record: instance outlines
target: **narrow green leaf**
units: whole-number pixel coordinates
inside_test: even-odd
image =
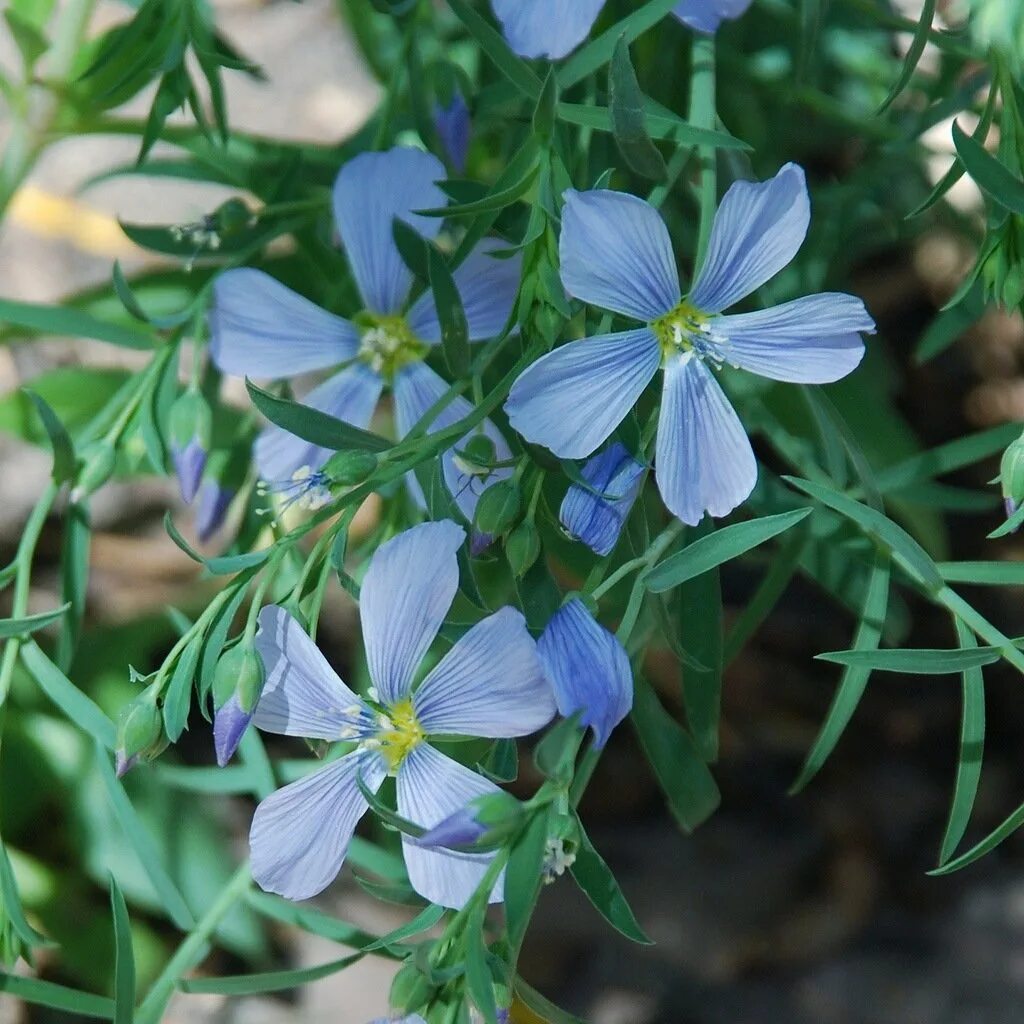
[[[28,1003],[87,1017],[112,1020],[114,1015],[114,1003],[111,999],[31,977],[10,974],[0,970],[0,992]]]
[[[334,417],[305,405],[272,395],[247,380],[246,384],[250,395],[255,405],[271,422],[303,440],[333,450],[360,450],[376,452],[384,452],[392,446],[390,441],[373,433],[363,430]]]
[[[277,992],[304,986],[337,973],[358,962],[365,954],[358,952],[343,958],[314,967],[212,978],[200,978],[180,981],[179,988],[186,993],[237,996]]]
[[[558,1007],[521,978],[517,977],[514,983],[515,992],[522,1001],[540,1020],[549,1024],[586,1024],[583,1020],[572,1015]]]
[[[630,169],[641,176],[657,182],[664,182],[667,177],[667,169],[663,157],[651,140],[646,128],[643,97],[630,57],[628,43],[623,35],[616,45],[609,71],[609,106],[613,128],[613,135],[623,158]]]
[[[743,554],[802,521],[812,511],[809,507],[725,527],[695,541],[680,552],[662,561],[645,575],[644,580],[647,589],[655,593],[662,593],[719,565]]]
[[[1020,562],[977,561],[973,562],[943,562],[937,564],[943,579],[950,583],[965,583],[979,585],[1024,586],[1024,563]]]
[[[447,206],[414,211],[417,215],[436,217],[455,217],[498,212],[505,209],[526,196],[538,174],[539,166],[535,164],[510,186],[499,191],[489,192],[478,200]]]
[[[252,909],[268,918],[355,949],[361,949],[377,941],[377,937],[354,925],[312,908],[294,903],[275,895],[252,889],[247,894],[246,899]],[[391,955],[388,950],[381,948],[382,955]]]
[[[542,869],[549,832],[552,811],[550,807],[537,809],[531,818],[529,824],[512,847],[505,879],[505,900],[506,928],[509,942],[512,950],[519,950],[541,888]]]
[[[64,306],[51,306],[0,299],[0,322],[24,329],[29,333],[92,339],[132,349],[148,350],[154,348],[154,338],[149,334],[104,322],[86,313]]]
[[[906,54],[900,73],[880,107],[877,113],[882,114],[903,91],[909,83],[924,51],[928,41],[936,7],[936,0],[924,0],[921,13],[916,30]]]
[[[974,648],[969,650],[955,649],[940,649],[854,650],[822,653],[816,656],[818,660],[875,671],[885,671],[910,674],[951,674],[995,663],[1002,656],[998,650],[991,648]]]
[[[186,647],[178,658],[169,683],[164,694],[162,711],[166,735],[172,743],[177,742],[185,727],[190,709],[194,681],[202,648],[202,636],[197,636]]]
[[[578,821],[580,846],[576,852],[576,858],[570,869],[574,879],[601,915],[616,929],[632,941],[644,945],[651,945],[652,941],[638,923],[617,881],[606,863],[594,847],[580,822]]]
[[[468,324],[461,297],[452,275],[439,251],[432,245],[428,252],[429,282],[434,298],[441,330],[441,342],[445,361],[452,376],[457,380],[466,376],[469,370],[470,358]]]
[[[181,894],[161,863],[159,851],[133,807],[120,781],[116,778],[109,757],[97,746],[95,765],[106,790],[113,809],[129,844],[133,848],[163,907],[169,917],[180,930],[189,932],[195,925],[195,921]]]
[[[712,775],[689,734],[665,710],[651,686],[641,674],[634,673],[635,693],[631,718],[648,761],[667,799],[669,807],[678,824],[687,833],[691,832],[714,812],[720,801],[719,791]]]
[[[745,150],[750,148],[746,142],[724,132],[696,127],[674,113],[652,108],[652,103],[648,98],[645,102],[644,124],[647,134],[653,139],[670,140],[680,145],[699,145],[716,148]],[[602,106],[559,102],[557,109],[559,119],[569,124],[605,132],[614,132],[614,123],[611,110]]]
[[[943,876],[959,870],[974,862],[989,853],[1024,824],[1024,804],[1022,804],[985,838],[960,856],[927,873],[932,876]]]
[[[398,927],[379,939],[374,939],[362,948],[364,952],[375,952],[388,949],[405,940],[430,929],[442,919],[446,911],[445,907],[430,904],[419,913],[410,921]]]
[[[58,485],[70,480],[75,476],[77,464],[73,443],[64,425],[45,399],[30,389],[23,389],[35,407],[50,441],[53,455],[52,478]]]
[[[427,282],[429,273],[428,262],[428,253],[431,247],[429,243],[413,228],[404,221],[397,217],[392,221],[392,234],[395,244],[404,263],[413,274],[422,281]],[[438,213],[439,216],[445,216],[449,213],[445,207],[444,213]],[[427,211],[418,211],[422,215]]]
[[[942,841],[938,860],[940,866],[948,862],[965,834],[975,802],[982,768],[985,730],[985,695],[983,674],[979,668],[966,668],[962,675],[962,706],[958,758],[954,788],[947,825]],[[954,617],[958,641],[962,649],[966,650],[976,646],[975,634],[958,618]]]
[[[449,6],[477,41],[481,49],[494,64],[523,95],[535,102],[541,94],[542,84],[540,80],[525,62],[512,52],[502,35],[482,17],[464,0],[449,0]]]
[[[69,503],[65,510],[61,552],[61,596],[68,606],[68,610],[62,620],[55,655],[56,664],[64,673],[69,670],[77,647],[84,615],[89,574],[89,561],[92,533],[87,503]]]
[[[844,672],[820,731],[807,756],[800,772],[790,789],[791,794],[801,791],[818,772],[831,754],[856,710],[870,677],[870,668],[849,666]],[[888,558],[879,554],[875,562],[865,595],[860,621],[854,641],[854,650],[871,652],[877,648],[881,638],[888,605],[890,571]]]
[[[465,976],[469,994],[485,1024],[497,1024],[498,1009],[495,997],[494,982],[487,960],[487,950],[484,939],[486,903],[477,902],[472,909],[464,932]]]
[[[38,613],[24,618],[0,620],[0,639],[7,639],[13,637],[26,635],[41,629],[64,616],[70,606],[66,604],[50,612]]]
[[[34,929],[25,918],[13,870],[5,847],[0,841],[0,898],[4,916],[16,934],[27,947],[52,947],[56,945]]]
[[[540,140],[550,140],[553,133],[557,116],[558,87],[554,64],[549,69],[540,95],[535,106],[532,121],[534,135]]]
[[[9,8],[3,12],[11,36],[20,53],[26,69],[31,69],[39,58],[49,49],[49,43],[38,27],[13,8]]]
[[[952,129],[953,140],[957,153],[971,177],[987,196],[1006,209],[1019,215],[1024,215],[1024,182],[1014,176],[1008,168],[984,148],[981,142],[968,135],[954,122]]]
[[[165,763],[161,760],[153,763],[150,767],[161,782],[171,787],[187,792],[222,795],[233,794],[252,794],[254,790],[254,773],[243,765],[233,765],[223,768],[215,767],[194,767]]]
[[[114,1024],[133,1024],[135,1004],[135,963],[128,912],[123,895],[112,874],[110,880],[110,894],[115,941],[115,957],[114,980],[115,1005],[113,1018]]]
[[[22,648],[21,655],[25,667],[51,701],[58,706],[71,722],[91,735],[107,749],[113,751],[116,745],[116,729],[114,724],[95,703],[69,680],[34,642],[29,642]]]

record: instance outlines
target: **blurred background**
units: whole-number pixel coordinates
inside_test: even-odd
[[[1012,837],[983,861],[948,878],[931,878],[956,764],[961,692],[957,678],[876,675],[839,749],[804,793],[786,795],[829,703],[840,670],[812,660],[816,652],[848,648],[854,619],[799,578],[726,677],[721,760],[715,771],[723,794],[721,810],[691,837],[676,831],[628,728],[615,735],[583,805],[584,819],[656,946],[642,950],[611,932],[569,882],[546,889],[524,955],[522,974],[547,995],[595,1024],[984,1024],[1017,1020],[1024,989],[1024,838]],[[177,938],[158,915],[146,916],[154,898],[91,773],[89,744],[26,686],[15,702],[0,769],[4,798],[0,821],[26,905],[62,950],[38,954],[39,975],[104,991],[112,974],[105,874],[113,866],[134,906],[133,933],[142,984],[156,972]],[[955,214],[916,224],[881,223],[883,241],[850,268],[855,287],[880,325],[870,360],[892,389],[891,458],[1024,416],[1024,327],[1019,316],[993,312],[952,328],[954,343],[922,367],[912,354],[973,260],[969,226],[983,223],[982,200],[966,177],[952,194]],[[108,280],[114,258],[130,271],[160,267],[125,238],[116,221],[183,223],[197,220],[231,193],[211,186],[122,178],[91,183],[103,171],[134,160],[136,141],[99,136],[68,139],[50,148],[0,226],[0,292],[8,298],[49,303]],[[175,639],[166,608],[196,609],[209,591],[160,524],[166,507],[188,524],[172,481],[153,479],[107,487],[96,496],[87,628],[74,679],[112,712],[131,694],[125,664],[149,670]],[[227,77],[232,127],[261,135],[333,144],[362,125],[378,92],[330,0],[282,3],[218,0],[220,26],[239,49],[265,68],[267,83]],[[25,405],[10,393],[42,377],[42,391],[83,390],[99,404],[137,363],[125,349],[68,339],[0,345],[0,467],[0,565],[11,559],[25,518],[48,476],[49,455],[28,441]],[[125,781],[171,873],[191,902],[213,893],[244,855],[251,802],[177,791],[170,770],[156,765],[135,770]],[[176,997],[168,1020],[280,1024],[296,1021],[362,1023],[383,1011],[392,966],[371,959],[285,998]],[[989,832],[1022,798],[1024,715],[1020,680],[998,665],[986,670],[989,727],[982,785],[967,843]],[[271,929],[241,908],[226,921],[208,969],[221,973],[320,963],[341,955],[336,946],[298,931]],[[985,541],[1000,517],[994,460],[946,482],[991,491],[992,502],[936,525],[946,557],[1020,559],[1024,541]],[[404,912],[372,900],[345,877],[322,898],[324,908],[379,933],[400,924]],[[322,623],[321,643],[343,676],[352,658],[355,608],[335,591]],[[852,130],[816,150],[800,142],[813,178],[860,167],[865,142]],[[903,608],[907,646],[940,647],[950,644],[948,619],[923,602]],[[55,520],[43,537],[30,610],[55,607],[60,534]],[[1024,632],[1020,590],[996,587],[970,596],[1010,637]],[[934,182],[948,167],[949,120],[930,130],[920,166]],[[209,726],[195,714],[177,754],[187,764],[212,764]],[[733,566],[722,577],[728,615],[742,609],[759,578]],[[0,994],[0,1024],[67,1019]],[[675,666],[654,653],[647,668],[668,704],[678,700]],[[890,414],[863,399],[843,411],[852,422]],[[788,132],[814,135],[813,113],[796,106]],[[119,5],[100,3],[94,29],[123,16]],[[922,189],[897,162],[892,190]],[[201,872],[188,847],[207,849]],[[0,61],[11,58],[8,40],[0,34]],[[903,13],[916,19],[921,5],[907,0]],[[897,55],[906,38],[883,40]]]

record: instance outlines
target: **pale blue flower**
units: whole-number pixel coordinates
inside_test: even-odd
[[[334,186],[334,216],[365,308],[354,321],[327,312],[263,272],[248,268],[229,270],[216,279],[210,320],[212,357],[222,372],[259,378],[288,378],[311,371],[342,367],[304,397],[305,404],[360,427],[367,427],[386,385],[394,392],[400,436],[404,436],[432,403],[422,404],[426,395],[440,396],[449,386],[423,361],[441,341],[441,326],[430,290],[408,305],[414,277],[403,262],[393,239],[393,220],[400,219],[431,241],[440,233],[441,218],[420,216],[412,211],[445,206],[448,199],[436,184],[446,173],[437,157],[408,147],[358,155],[341,169]],[[495,243],[479,246],[454,273],[473,342],[493,338],[504,329],[517,295],[520,275],[520,258],[496,259],[489,254]],[[306,483],[333,453],[271,425],[261,433],[254,448],[260,477],[278,487]],[[470,521],[481,489],[512,473],[501,467],[473,487],[455,493],[461,511]],[[470,413],[472,406],[459,397],[430,426],[431,433]],[[509,446],[498,430],[488,422],[481,426],[496,444],[498,462],[512,458]],[[442,457],[446,480],[456,476],[451,448]]]
[[[707,34],[712,34],[717,31],[722,20],[733,20],[743,15],[751,4],[752,0],[681,0],[674,10],[674,15],[693,30]]]
[[[513,386],[505,406],[512,426],[529,441],[544,445],[561,458],[582,459],[597,449],[627,415],[661,367],[664,372],[655,461],[656,480],[666,506],[686,524],[696,525],[706,512],[723,517],[747,498],[756,483],[757,465],[745,430],[714,375],[725,362],[774,380],[824,384],[846,376],[859,364],[865,348],[859,332],[873,332],[875,324],[859,298],[837,292],[812,295],[754,312],[726,315],[722,312],[757,290],[792,260],[807,233],[810,205],[803,170],[788,163],[768,182],[736,182],[724,196],[714,220],[707,255],[689,294],[683,299],[668,229],[655,208],[633,195],[605,190],[566,193],[560,247],[562,283],[571,296],[643,323],[644,327],[569,343],[544,356],[524,371]]]
[[[603,556],[609,554],[615,546],[634,503],[642,483],[645,467],[633,457],[623,445],[617,442],[584,464],[581,474],[591,489],[575,484],[568,489],[560,508],[559,518],[563,526],[571,536],[583,542],[597,554]]]
[[[492,0],[493,9],[503,28],[508,45],[520,56],[531,58],[545,57],[553,60],[564,57],[586,39],[606,0]]]
[[[633,683],[630,663],[626,652],[616,637],[596,622],[580,599],[574,598],[559,609],[551,619],[538,642],[538,653],[554,692],[559,713],[566,718],[580,711],[580,723],[593,729],[595,746],[603,748],[614,729],[631,710],[633,698]]]
[[[376,550],[362,584],[360,602],[363,635],[372,690],[370,698],[359,697],[342,682],[298,623],[278,606],[262,610],[256,644],[266,670],[266,682],[253,719],[259,728],[276,734],[357,743],[352,752],[266,798],[256,810],[250,834],[253,876],[263,889],[294,899],[306,899],[325,889],[341,869],[353,831],[368,807],[356,780],[375,792],[389,774],[396,777],[398,814],[428,830],[479,797],[499,791],[493,783],[436,750],[428,741],[432,735],[462,735],[494,738],[527,735],[547,724],[554,712],[554,700],[521,613],[507,606],[473,626],[413,690],[414,678],[456,595],[459,577],[457,550],[466,538],[463,528],[448,520],[412,527]],[[493,854],[460,852],[423,847],[403,836],[404,855],[411,885],[427,900],[448,907],[461,907],[483,878]],[[490,899],[502,899],[503,883],[497,882]]]

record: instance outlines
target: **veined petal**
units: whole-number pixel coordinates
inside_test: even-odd
[[[424,363],[414,363],[402,368],[396,376],[394,384],[397,432],[403,438],[451,386]],[[512,475],[512,467],[497,468],[486,477],[471,477],[460,467],[457,454],[469,438],[470,433],[441,454],[442,470],[446,484],[467,522],[472,523],[479,497],[487,487]],[[472,412],[473,406],[463,396],[457,396],[435,418],[428,429],[431,434],[463,419]],[[488,418],[479,427],[494,444],[496,461],[505,461],[511,459],[511,449],[502,434]],[[415,498],[422,499],[422,492],[415,477],[411,475],[410,484]]]
[[[417,667],[437,634],[457,591],[459,575],[456,552],[467,536],[462,528],[448,519],[434,523],[425,523],[407,530],[382,545],[373,555],[361,586],[360,606],[363,635],[370,677],[382,702],[391,705],[407,694]]]
[[[303,399],[302,403],[359,427],[366,427],[369,423],[380,397],[383,386],[383,380],[363,363],[353,363],[317,386]],[[254,446],[256,464],[261,478],[270,482],[280,482],[290,480],[295,472],[305,466],[313,470],[319,469],[334,452],[306,441],[275,425],[271,424],[262,430]]]
[[[417,689],[413,699],[418,721],[428,735],[455,734],[494,738],[528,735],[548,724],[555,711],[554,698],[537,656],[536,646],[519,611],[505,607],[474,625],[451,649]]]
[[[511,424],[526,440],[543,445],[560,457],[573,459],[587,457],[609,436],[631,409],[655,374],[660,363],[660,347],[653,333],[645,328],[572,342],[542,357],[526,369],[513,385],[505,406]]]
[[[559,59],[575,49],[588,35],[606,0],[492,0],[493,9],[504,30],[505,37],[513,51],[522,57]]]
[[[470,342],[483,341],[499,335],[507,324],[519,289],[522,261],[519,252],[508,258],[499,258],[488,255],[499,246],[493,241],[488,241],[477,247],[455,271],[453,277],[466,315]],[[432,292],[428,289],[410,308],[407,318],[410,328],[418,338],[435,346],[441,341],[441,329]]]
[[[741,422],[712,374],[698,358],[686,353],[672,358],[665,367],[665,382],[657,438],[655,472],[658,488],[669,510],[688,525],[697,525],[706,511],[717,517],[726,515],[748,497],[756,482],[757,466],[750,443]]]
[[[373,715],[362,701],[337,675],[313,641],[293,616],[278,605],[263,607],[259,615],[259,630],[255,639],[255,648],[263,662],[265,673],[264,687],[253,716],[256,726],[263,731],[283,735],[334,740],[342,738],[360,714]]]
[[[748,8],[753,0],[680,0],[673,13],[691,29],[708,34],[714,33],[718,28],[722,20],[739,18]]]
[[[211,358],[224,373],[257,378],[285,378],[335,365],[354,357],[358,349],[359,337],[356,327],[347,320],[329,313],[260,270],[248,268],[227,270],[215,280],[213,288],[214,300],[209,316]]]
[[[597,623],[579,599],[573,599],[559,609],[549,622],[538,642],[538,654],[553,688],[559,712],[564,718],[581,711],[580,723],[594,730],[596,746],[603,747],[614,729],[631,710],[633,699],[633,680],[628,655],[616,637]]]
[[[335,218],[350,265],[366,307],[376,314],[392,314],[400,311],[408,296],[413,276],[402,260],[393,239],[393,220],[398,217],[427,239],[436,239],[442,225],[442,218],[419,216],[411,211],[446,206],[447,198],[435,182],[447,177],[443,164],[433,155],[411,148],[399,147],[383,152],[366,152],[355,157],[342,168],[336,179],[333,192]]]
[[[671,311],[680,301],[681,293],[677,268],[667,227],[658,211],[646,201],[627,193],[608,190],[575,191],[567,190],[564,195],[563,221],[560,239],[561,278],[566,291],[577,299],[649,323]]]
[[[715,216],[706,257],[688,298],[691,304],[707,314],[725,310],[769,280],[792,260],[805,238],[810,219],[810,202],[803,169],[795,164],[787,162],[773,178],[763,182],[736,182],[727,191]]]
[[[275,792],[260,803],[256,810],[250,832],[251,861],[253,878],[265,890],[295,900],[310,898],[325,889],[339,872],[357,823],[369,807],[355,780],[359,774],[369,789],[377,791],[387,774],[384,765],[377,755],[350,754]]]
[[[410,753],[400,767],[397,778],[397,808],[401,816],[427,829],[440,823],[472,800],[500,791],[493,783],[435,750],[427,744],[421,744]],[[470,853],[418,846],[403,835],[403,852],[411,885],[425,899],[441,906],[457,909],[463,907],[482,880],[493,857],[493,853]],[[503,897],[503,872],[489,897],[489,902],[500,902]]]
[[[864,344],[859,332],[874,333],[875,325],[860,299],[844,293],[825,293],[801,298],[768,309],[716,318],[713,322],[714,331],[725,336],[724,355],[729,362],[762,376],[775,380],[800,383],[827,383],[841,379],[856,368],[864,355]]]
[[[604,556],[613,551],[639,491],[645,467],[633,457],[622,444],[615,442],[604,451],[590,459],[582,468],[582,476],[594,490],[590,491],[575,483],[568,489],[561,505],[559,515],[560,521],[569,534],[584,543],[599,555]]]

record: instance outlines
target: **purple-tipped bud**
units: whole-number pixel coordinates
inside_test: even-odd
[[[223,486],[218,480],[206,479],[200,484],[194,522],[197,537],[200,543],[206,543],[222,526],[229,507],[236,494],[236,490]]]
[[[476,818],[475,809],[471,804],[461,808],[429,830],[415,841],[416,845],[428,847],[439,847],[454,849],[471,846],[484,836],[489,829]]]
[[[471,135],[471,127],[470,112],[465,100],[460,91],[456,88],[447,107],[437,103],[434,112],[434,122],[448,161],[456,172],[461,174],[465,171]]]
[[[592,490],[575,483],[569,488],[561,505],[559,516],[561,523],[570,535],[581,541],[601,556],[609,554],[614,548],[639,492],[645,467],[633,457],[622,444],[615,443],[603,452],[592,458],[584,465],[581,475]]]
[[[192,502],[198,490],[207,459],[207,452],[198,437],[193,436],[183,448],[171,443],[171,454],[179,484],[182,499],[188,504]]]
[[[115,773],[118,780],[138,764],[139,754],[134,754],[130,756],[126,756],[124,749],[118,749],[115,753]]]
[[[753,0],[680,0],[673,12],[677,18],[693,30],[706,34],[712,34],[717,31],[722,20],[739,18],[746,11]]]
[[[473,557],[478,557],[491,546],[494,540],[493,535],[472,529],[470,539],[470,552]]]
[[[233,756],[253,716],[251,712],[244,711],[236,695],[232,694],[226,703],[215,713],[213,730],[215,751],[217,762],[220,767],[225,767]]]
[[[474,799],[444,819],[413,842],[417,845],[428,847],[439,847],[457,850],[473,846],[486,836],[491,841],[499,841],[517,828],[523,817],[523,806],[507,792],[499,791]]]
[[[538,655],[553,689],[559,713],[566,718],[580,711],[580,723],[593,729],[596,747],[603,748],[614,729],[631,710],[633,698],[633,681],[628,655],[616,637],[596,622],[580,599],[574,598],[558,610],[549,622],[537,644]]]

